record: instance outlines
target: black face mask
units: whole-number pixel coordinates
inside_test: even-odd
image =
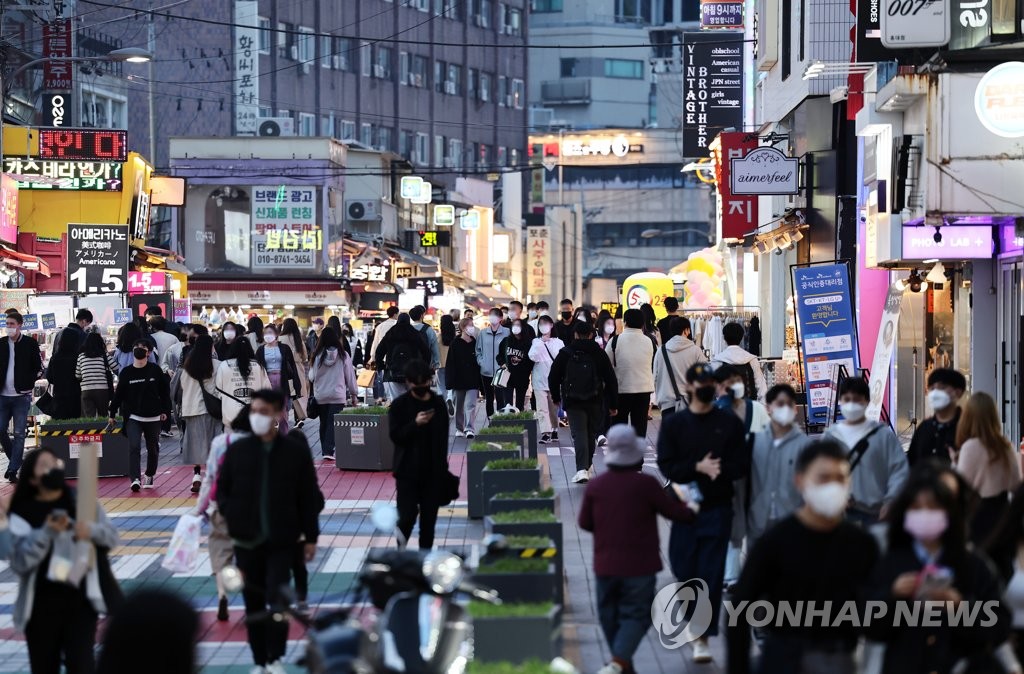
[[[707,404],[713,402],[715,398],[716,389],[712,386],[704,386],[696,389],[695,396],[698,401]]]
[[[428,385],[424,386],[414,386],[410,387],[411,392],[415,395],[422,398],[428,395],[431,389],[432,388]]]
[[[49,490],[57,490],[62,489],[65,485],[65,471],[63,468],[53,467],[40,478],[40,485]]]
[[[193,345],[196,343],[196,339],[198,339],[194,336],[190,337],[189,337],[187,341],[189,345]]]
[[[572,312],[568,311],[562,311],[561,314],[561,318],[564,320],[568,321],[572,316]]]
[[[148,358],[148,351],[144,348],[138,347],[133,349],[133,356],[138,360],[144,360]]]

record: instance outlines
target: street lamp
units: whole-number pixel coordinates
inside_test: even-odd
[[[687,233],[693,233],[704,234],[707,236],[709,245],[713,243],[713,235],[708,231],[697,228],[684,228],[667,232],[656,228],[641,231],[640,237],[644,239],[650,239],[664,236],[668,236]]]

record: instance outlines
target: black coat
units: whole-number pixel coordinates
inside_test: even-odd
[[[281,385],[280,389],[286,396],[295,397],[302,391],[302,383],[292,350],[289,346],[278,342],[278,346],[281,352],[282,359],[281,372]],[[261,344],[255,354],[255,360],[267,371],[265,350],[267,344]]]
[[[530,347],[533,339],[516,339],[511,336],[506,338],[500,343],[497,362],[508,369],[511,374],[509,383],[512,388],[526,387],[529,383],[534,363],[528,356]]]
[[[562,399],[562,383],[565,378],[568,363],[574,352],[582,352],[590,356],[595,361],[598,373],[604,385],[603,396],[610,409],[615,409],[617,405],[618,389],[617,379],[610,360],[604,350],[592,339],[578,339],[567,344],[556,356],[549,373],[549,389],[553,401],[559,403]],[[572,401],[566,401],[565,408],[569,409],[579,404]]]
[[[397,398],[391,405],[388,412],[389,433],[395,448],[393,474],[397,480],[415,480],[437,486],[443,485],[448,466],[447,459],[449,423],[449,417],[442,397],[432,393],[430,400],[422,401],[414,398],[411,393],[405,393]],[[431,408],[435,413],[429,423],[424,426],[416,425],[415,420],[418,413]]]
[[[418,331],[410,326],[394,325],[385,335],[379,345],[375,347],[374,358],[376,369],[384,371],[384,382],[405,382],[404,372],[395,372],[387,361],[389,353],[400,343],[409,343],[411,353],[429,365],[431,360],[430,350],[425,337]]]
[[[481,373],[479,365],[476,359],[475,350],[476,342],[474,338],[468,342],[459,337],[450,345],[445,366],[445,385],[447,389],[459,391],[479,390],[481,385]]]
[[[53,417],[57,419],[73,419],[81,416],[81,385],[76,376],[77,357],[70,355],[55,355],[50,359],[47,370],[46,377],[52,388],[51,393],[56,406]],[[64,335],[65,339],[70,337]]]
[[[945,609],[940,614],[940,626],[909,628],[904,625],[895,628],[891,619],[895,611],[895,599],[891,593],[895,578],[906,572],[919,573],[924,566],[910,545],[891,549],[881,558],[874,572],[868,601],[885,601],[888,607],[885,621],[873,621],[867,630],[871,638],[886,642],[883,674],[901,674],[913,672],[933,672],[947,674],[959,659],[970,656],[981,657],[1008,639],[1011,632],[1011,618],[1002,600],[1002,590],[994,570],[988,561],[976,553],[968,551],[960,568],[954,572],[953,586],[963,597],[966,609],[973,602],[991,602],[978,610],[978,620],[970,627],[964,625],[950,626]],[[986,619],[991,615],[996,624],[987,624]],[[940,556],[939,566],[948,565]]]
[[[15,344],[14,353],[15,357],[14,368],[14,383],[16,391],[23,394],[31,393],[42,372],[42,363],[40,350],[37,340],[23,333]],[[0,382],[6,381],[6,377],[10,360],[9,345],[10,338],[4,335],[0,340]]]
[[[232,443],[225,455],[218,477],[216,498],[219,511],[224,515],[230,536],[241,545],[252,547],[264,543],[276,546],[293,546],[303,535],[306,543],[315,543],[319,534],[318,517],[324,506],[324,499],[319,487],[311,455],[307,449],[278,433],[270,450],[263,449],[261,438],[251,436]]]

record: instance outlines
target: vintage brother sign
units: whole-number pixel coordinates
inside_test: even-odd
[[[733,194],[757,195],[777,195],[794,194],[798,192],[798,176],[799,160],[788,157],[778,149],[769,147],[760,147],[749,152],[742,158],[731,159],[730,186]]]

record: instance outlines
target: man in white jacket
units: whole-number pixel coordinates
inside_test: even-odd
[[[654,367],[655,395],[657,405],[661,410],[663,419],[687,405],[685,373],[696,363],[708,362],[704,352],[691,340],[692,328],[688,318],[676,316],[669,321],[667,329],[668,339],[655,358]]]
[[[389,306],[387,309],[387,319],[379,324],[374,330],[372,339],[367,345],[366,353],[370,354],[371,367],[373,365],[372,356],[375,352],[376,346],[382,343],[384,338],[389,330],[397,324],[397,318],[399,311],[398,306]]]
[[[728,346],[712,359],[711,363],[712,367],[716,368],[724,364],[732,365],[738,369],[743,376],[747,387],[747,396],[763,402],[767,391],[767,385],[757,357],[739,346],[743,339],[745,331],[740,323],[733,322],[725,325],[722,331],[724,340]],[[752,374],[752,383],[749,379]],[[752,390],[750,383],[754,385]]]
[[[613,421],[614,424],[630,424],[640,438],[647,439],[648,414],[651,396],[655,389],[653,369],[657,347],[656,342],[643,332],[644,322],[643,313],[638,309],[629,309],[623,314],[624,331],[612,338],[605,350],[614,368],[618,384],[618,413]]]

